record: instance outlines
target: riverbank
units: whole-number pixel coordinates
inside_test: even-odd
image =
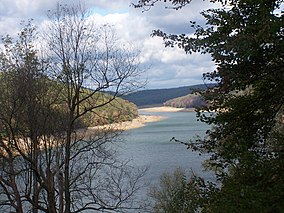
[[[159,121],[166,118],[162,116],[150,115],[139,115],[139,116],[131,121],[127,121],[119,123],[116,123],[99,126],[94,127],[90,127],[86,130],[88,131],[97,130],[119,130],[117,131],[124,130],[128,130],[142,127],[146,124],[144,123],[155,122]]]

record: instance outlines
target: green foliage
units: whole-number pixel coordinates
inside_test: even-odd
[[[195,30],[195,37],[189,37],[184,34],[180,35],[169,35],[157,29],[153,34],[164,37],[166,46],[178,45],[188,53],[197,52],[211,55],[217,67],[215,71],[204,74],[204,78],[218,83],[217,87],[201,93],[209,105],[204,107],[199,111],[198,116],[202,121],[212,125],[212,129],[208,132],[204,140],[200,140],[190,145],[195,150],[211,154],[210,160],[206,162],[208,167],[215,171],[220,185],[213,190],[207,187],[208,193],[199,211],[208,212],[283,212],[284,206],[283,198],[284,184],[283,132],[284,76],[284,15],[280,8],[284,1],[252,0],[239,0],[237,1],[221,1],[225,7],[217,9],[210,9],[201,13],[207,21],[206,27],[201,27],[192,21],[192,26]],[[204,110],[212,113],[203,113]],[[139,1],[143,2],[154,2],[152,1]],[[200,205],[201,201],[196,200]]]
[[[197,176],[193,173],[189,180],[187,179],[185,170],[177,168],[174,173],[164,173],[161,177],[159,186],[155,186],[150,189],[149,195],[155,202],[153,209],[155,213],[192,213],[201,211],[202,209],[210,212],[210,208],[207,207],[209,202],[208,198],[212,199],[217,191],[216,186],[211,183],[207,183],[201,178]]]

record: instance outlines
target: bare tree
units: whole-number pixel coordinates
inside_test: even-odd
[[[82,118],[92,113],[98,114],[96,110],[115,101],[118,96],[135,89],[141,85],[138,81],[140,73],[137,52],[118,42],[111,27],[106,25],[97,27],[87,19],[87,14],[80,5],[71,7],[58,5],[57,9],[49,14],[50,21],[45,39],[47,46],[44,50],[44,54],[49,57],[44,60],[39,59],[38,52],[34,46],[34,28],[30,25],[26,26],[19,35],[20,39],[15,43],[8,37],[4,39],[5,49],[1,54],[1,68],[2,72],[0,84],[2,91],[0,103],[1,107],[0,118],[1,131],[0,144],[2,170],[0,176],[0,208],[5,211],[28,212],[58,212],[62,213],[91,211],[118,212],[141,208],[140,204],[135,200],[135,195],[141,186],[140,180],[145,173],[145,169],[136,169],[129,165],[128,161],[120,161],[116,151],[111,142],[121,133],[113,130],[97,130],[94,134],[87,136],[83,130],[78,131],[82,126]]]
[[[74,132],[76,126],[76,122],[84,115],[88,113],[93,113],[98,108],[113,102],[117,96],[134,89],[137,84],[137,79],[141,73],[139,69],[137,52],[131,51],[117,41],[111,28],[106,25],[100,27],[96,27],[93,22],[87,19],[88,15],[81,5],[71,7],[58,5],[57,9],[49,14],[50,20],[48,39],[48,44],[50,48],[54,75],[58,81],[62,83],[66,92],[64,98],[67,104],[67,109],[68,118],[66,128],[66,139],[64,143],[64,155],[62,160],[64,192],[65,213],[73,211],[81,211],[85,209],[93,209],[95,210],[106,209],[112,210],[120,208],[127,199],[134,192],[114,187],[121,187],[119,183],[119,179],[123,174],[123,182],[127,181],[124,176],[130,175],[126,171],[123,165],[117,165],[116,160],[112,159],[113,154],[101,149],[101,145],[113,138],[112,134],[108,137],[103,134],[103,142],[101,139],[91,138],[84,142],[82,137],[77,138]],[[88,172],[90,178],[97,180],[93,177],[102,165],[109,167],[110,171],[107,175],[109,183],[99,191],[98,186],[86,185],[86,180],[81,178]],[[112,90],[112,95],[101,99],[102,101],[92,101],[97,100],[108,90]],[[87,162],[80,170],[75,164],[83,159]],[[117,170],[121,170],[119,176],[113,174],[113,169]],[[92,90],[86,90],[83,88],[89,85]],[[79,194],[84,194],[85,199],[80,199]],[[132,178],[137,179],[131,176],[129,184],[131,184]],[[102,161],[96,159],[98,156]],[[81,180],[84,183],[78,184]],[[116,191],[121,193],[116,195]],[[133,189],[134,185],[129,188]],[[85,185],[83,188],[81,184]]]
[[[8,36],[3,38],[4,48],[1,54],[1,78],[0,82],[1,90],[0,103],[1,107],[0,118],[1,134],[0,143],[2,166],[0,181],[2,191],[1,204],[2,207],[13,208],[17,212],[24,212],[30,209],[34,212],[38,212],[38,209],[45,210],[40,204],[40,194],[43,190],[48,191],[48,166],[44,172],[41,161],[44,153],[42,150],[48,151],[55,146],[53,140],[57,133],[63,130],[59,122],[59,118],[64,116],[54,106],[60,104],[58,97],[61,88],[55,89],[58,85],[50,80],[47,75],[48,65],[45,60],[39,59],[33,44],[36,35],[34,26],[29,22],[19,34],[19,39],[15,42]],[[32,208],[26,208],[30,203]]]

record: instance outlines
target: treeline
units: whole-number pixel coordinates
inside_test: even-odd
[[[144,90],[131,93],[127,95],[123,96],[123,98],[130,101],[134,103],[139,107],[155,105],[162,105],[167,101],[171,99],[187,95],[192,92],[196,90],[206,90],[206,89],[214,86],[216,84],[210,84],[204,85],[206,84],[202,84],[198,85],[189,86],[174,88],[162,89],[158,89]]]

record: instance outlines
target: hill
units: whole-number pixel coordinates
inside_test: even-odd
[[[79,108],[79,112],[84,114],[84,115],[80,117],[76,123],[75,128],[78,128],[103,125],[122,122],[126,121],[130,121],[138,116],[138,110],[135,104],[123,99],[119,97],[115,97],[113,100],[113,95],[105,92],[97,92],[81,103]],[[41,79],[46,81],[47,86],[49,87],[50,93],[61,91],[57,95],[61,97],[57,107],[58,112],[64,118],[66,115],[66,108],[68,107],[66,104],[66,94],[68,94],[65,87],[62,84],[49,79]],[[84,99],[84,96],[88,96],[94,92],[93,90],[87,88],[83,88],[80,94],[82,99]],[[93,107],[95,108],[87,114],[82,113],[87,109]],[[95,106],[100,106],[98,107],[94,107]]]
[[[80,113],[82,113],[87,109],[96,106],[100,106],[95,108],[90,112],[85,114],[78,119],[77,127],[76,125],[75,128],[79,128],[86,127],[103,125],[122,122],[126,121],[130,121],[138,116],[138,110],[135,104],[123,99],[119,97],[115,97],[115,99],[109,102],[109,100],[113,99],[113,95],[108,93],[102,92],[97,92],[86,101],[82,102],[79,108]],[[67,105],[63,101],[58,105],[59,113],[64,115]],[[93,92],[91,89],[84,88],[81,93],[82,99],[86,96]],[[54,88],[56,83],[49,81],[54,86],[49,88]],[[65,96],[64,88],[62,91],[61,95]],[[65,100],[65,97],[61,100]],[[59,86],[61,84],[56,84]]]
[[[138,116],[138,113],[137,106],[127,100],[118,97],[110,103],[102,107],[96,108],[98,109],[93,110],[93,113],[89,114],[87,115],[89,116],[83,116],[83,123],[87,126],[95,126],[99,125],[110,124],[114,122],[117,122],[130,121]],[[95,101],[97,105],[101,103],[106,102],[105,100],[110,98],[111,95],[105,93],[101,93],[94,97],[93,96],[93,101]]]
[[[135,104],[139,107],[151,106],[155,105],[160,106],[167,101],[178,97],[185,96],[191,93],[195,90],[204,90],[208,88],[208,87],[212,87],[216,84],[209,84],[207,85],[201,84],[199,85],[187,86],[175,88],[161,89],[142,90],[140,91],[134,92],[130,94],[123,96],[123,98]]]
[[[169,100],[164,103],[165,106],[169,106],[179,108],[195,108],[200,107],[206,105],[206,103],[202,98],[201,96],[194,94],[188,94],[188,95]]]
[[[0,87],[6,89],[0,95],[0,107],[2,110],[2,116],[11,113],[9,110],[17,106],[17,115],[21,120],[23,127],[25,128],[27,120],[25,120],[30,107],[30,101],[36,106],[38,112],[42,111],[43,113],[49,114],[48,118],[54,117],[55,121],[50,123],[56,124],[58,119],[63,123],[68,119],[67,91],[63,84],[50,79],[45,76],[39,76],[38,78],[30,79],[28,83],[22,78],[22,76],[17,73],[8,73],[0,72]],[[75,122],[75,128],[81,128],[83,127],[110,124],[114,122],[119,122],[130,121],[138,116],[138,110],[136,105],[124,99],[117,97],[113,100],[113,95],[103,92],[96,92],[93,96],[80,103],[79,111],[82,116]],[[83,101],[85,95],[86,96],[93,93],[92,89],[83,88],[80,93],[80,97]],[[28,84],[31,82],[40,89],[35,93],[28,89]],[[93,106],[99,106],[94,108],[91,112],[84,114],[85,109],[91,108]],[[4,111],[8,108],[8,112]],[[20,84],[19,88],[16,87]],[[109,100],[112,100],[109,104]]]

